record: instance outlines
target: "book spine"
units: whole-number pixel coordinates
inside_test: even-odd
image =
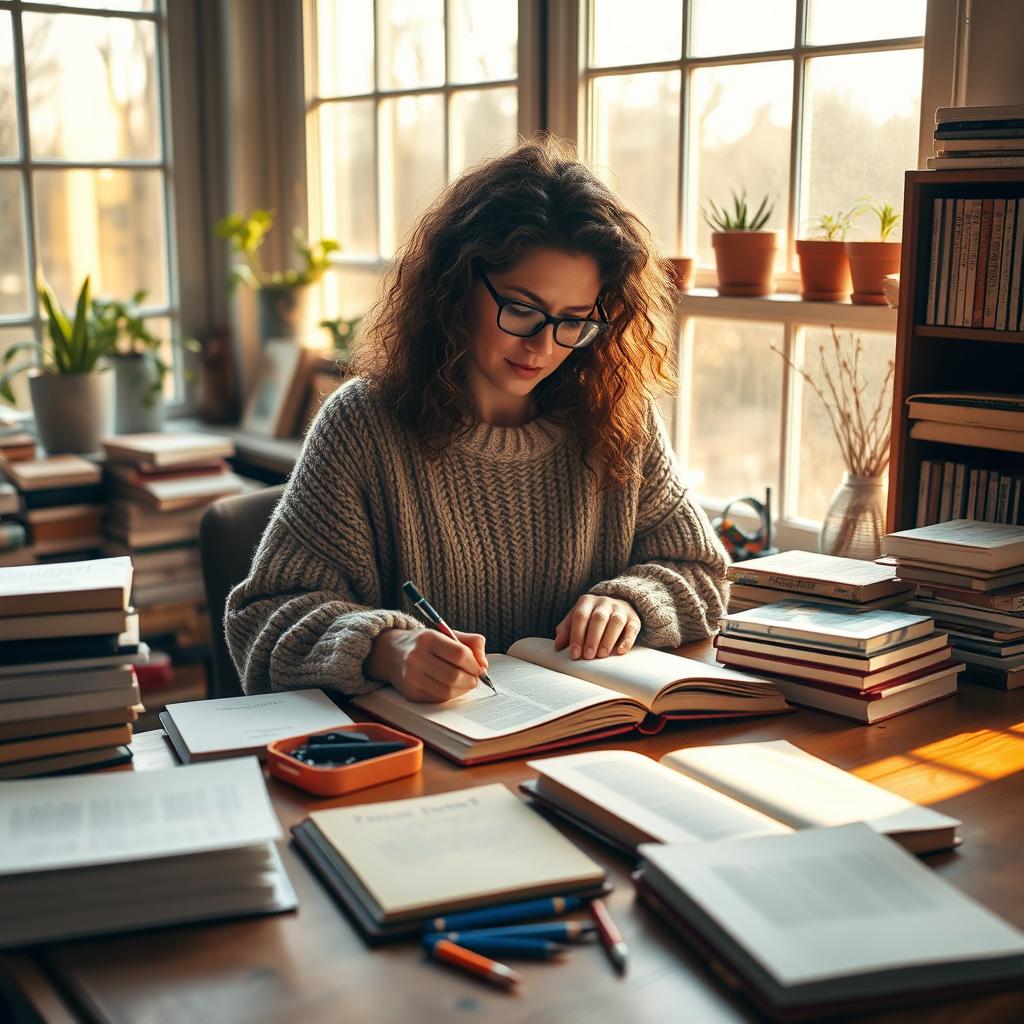
[[[965,140],[980,139],[1024,139],[1024,127],[1014,127],[1004,122],[998,126],[992,126],[985,128],[979,128],[974,123],[969,128],[965,122],[959,127],[954,125],[942,126],[933,133],[933,140],[954,140],[961,139]]]
[[[985,521],[990,522],[997,522],[997,514],[999,483],[1000,475],[993,470],[989,476],[986,505],[985,510]]]
[[[1012,525],[1021,525],[1021,507],[1022,489],[1024,489],[1024,480],[1020,477],[1015,477],[1013,485],[1013,490],[1009,522]]]
[[[952,236],[955,205],[955,201],[951,199],[944,199],[943,204],[943,221],[941,233],[941,246],[940,265],[938,273],[938,291],[936,311],[936,325],[944,325],[948,324],[947,314],[951,266],[950,256],[952,245]]]
[[[992,230],[993,199],[984,199],[982,203],[982,208],[975,261],[975,273],[972,279],[974,286],[969,318],[966,325],[975,328],[980,328],[983,324],[986,279]]]
[[[919,472],[919,480],[918,499],[915,526],[920,527],[930,525],[927,521],[927,512],[930,477],[933,465],[931,460],[922,460]]]
[[[963,514],[965,494],[966,472],[967,466],[963,463],[956,463],[954,472],[953,495],[951,513],[951,518],[956,519],[963,518]]]
[[[1011,479],[1007,474],[1001,474],[999,478],[997,503],[996,512],[996,522],[1003,524],[1009,524],[1008,520]],[[1020,607],[1024,608],[1024,604]]]
[[[951,461],[945,461],[943,465],[939,516],[939,522],[949,521],[951,517],[954,475],[955,471],[955,464]]]
[[[981,169],[1005,167],[1024,167],[1024,154],[1011,156],[967,157],[960,156],[952,157],[927,157],[926,164],[928,169]]]
[[[968,491],[965,514],[965,518],[972,519],[976,518],[975,513],[977,498],[979,479],[979,470],[976,468],[971,468],[969,474]]]
[[[926,316],[926,324],[932,325],[936,324],[938,271],[940,260],[941,232],[942,221],[943,199],[936,197],[933,201],[933,209],[932,232],[927,305]]]
[[[958,298],[961,276],[961,257],[964,246],[967,201],[963,199],[956,199],[954,206],[954,216],[953,235],[950,260],[951,266],[947,316],[946,325],[954,326],[958,324]]]
[[[1013,199],[1008,199],[1007,204],[1003,236],[1003,244],[1000,265],[1000,278],[997,298],[996,319],[995,328],[1001,330],[1006,330],[1007,323],[1014,240],[1014,233],[1016,222],[1017,202]]]
[[[1016,218],[1017,229],[1013,252],[1011,283],[1007,325],[1007,330],[1021,330],[1020,307],[1021,279],[1024,275],[1024,222],[1024,199],[1018,198],[1016,202],[1017,209]]]
[[[1000,263],[1002,251],[1003,226],[1005,218],[1006,199],[994,199],[991,229],[988,251],[982,321],[980,326],[991,330],[995,325],[996,302],[1000,272]]]
[[[796,596],[804,595],[833,597],[853,601],[859,600],[862,588],[829,580],[810,580],[806,578],[749,572],[745,572],[734,565],[728,575],[732,583],[758,587],[767,587],[791,592]]]
[[[967,294],[973,295],[973,279],[971,275],[972,253],[974,260],[974,267],[976,271],[976,252],[978,231],[980,228],[981,200],[965,200],[965,210],[964,225],[961,243],[960,276],[958,286],[956,326],[966,326],[969,322],[970,309]]]
[[[978,489],[973,518],[978,521],[984,521],[987,498],[988,488],[989,471],[980,467],[978,474]]]

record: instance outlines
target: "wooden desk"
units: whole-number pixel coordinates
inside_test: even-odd
[[[617,887],[609,903],[631,949],[630,971],[624,980],[615,975],[598,947],[578,948],[564,964],[522,964],[525,982],[520,993],[509,996],[425,959],[416,945],[407,943],[369,950],[290,844],[282,844],[285,864],[301,902],[296,913],[209,926],[184,927],[150,934],[58,944],[37,953],[40,967],[60,985],[74,1010],[90,1018],[120,1022],[295,1022],[343,1021],[396,1023],[486,1019],[489,1024],[528,1020],[537,1024],[666,1021],[709,1022],[754,1020],[753,1013],[704,969],[675,936],[634,900],[627,860],[566,825],[567,835],[607,868]],[[928,862],[947,880],[1024,929],[1024,892],[1020,862],[1024,832],[1024,691],[1008,693],[968,686],[955,697],[870,728],[809,711],[737,721],[683,725],[630,744],[654,758],[681,746],[740,740],[790,739],[808,751],[887,787],[964,820],[960,852],[931,856]],[[513,785],[531,774],[520,760],[463,770],[430,755],[421,775],[369,790],[335,804],[396,799],[498,781]],[[873,1017],[876,1021],[990,1024],[1024,1020],[1024,992],[953,1003]],[[285,830],[322,803],[273,780],[268,786]],[[169,756],[157,747],[140,756],[140,768]],[[707,644],[680,652],[712,659]]]

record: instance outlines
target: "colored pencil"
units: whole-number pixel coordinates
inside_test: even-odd
[[[585,902],[578,897],[568,896],[536,899],[436,917],[425,923],[423,932],[440,932],[493,927],[507,923],[553,916],[577,909]]]
[[[515,958],[537,960],[548,960],[556,958],[568,952],[568,947],[563,944],[545,940],[502,936],[498,935],[490,937],[474,937],[467,933],[462,933],[457,941],[445,935],[423,937],[423,944],[428,949],[440,942],[454,942],[461,947],[491,958]]]
[[[499,987],[509,989],[520,984],[522,980],[522,976],[504,964],[462,947],[446,939],[430,945],[430,952],[433,957],[482,978]]]
[[[564,922],[546,922],[475,929],[430,933],[425,937],[435,940],[442,937],[458,942],[472,938],[523,938],[549,941],[559,943],[572,943],[588,938],[596,932],[597,928],[595,923],[588,921],[568,921]]]
[[[590,902],[589,909],[597,925],[598,934],[610,960],[620,974],[624,974],[626,970],[628,954],[628,948],[602,899],[598,898]]]

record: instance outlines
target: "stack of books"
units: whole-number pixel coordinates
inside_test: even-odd
[[[900,580],[892,569],[863,560],[794,550],[732,564],[726,569],[731,585],[728,612],[737,612],[796,597],[806,597],[821,605],[860,610],[897,606],[904,603],[914,595],[912,586]]]
[[[948,633],[956,661],[966,664],[965,680],[1006,689],[1024,686],[1024,526],[961,520],[955,520],[887,535],[882,543],[883,561],[916,586],[916,596],[907,608],[935,617],[937,627]]]
[[[871,724],[956,693],[961,665],[952,660],[948,638],[928,616],[890,609],[856,610],[823,606],[808,602],[786,601],[723,616],[721,633],[716,640],[718,660],[728,665],[753,670],[772,680],[788,701]]]
[[[0,463],[8,480],[20,494],[20,520],[27,534],[27,554],[37,561],[87,557],[98,553],[101,546],[105,493],[101,471],[96,464],[74,455],[61,455],[52,457]]]
[[[1024,105],[941,107],[936,109],[933,142],[935,156],[927,160],[928,169],[977,169],[1001,167],[1024,167]]]
[[[202,601],[203,589],[198,547],[199,520],[208,505],[219,498],[242,492],[243,480],[232,472],[225,460],[235,453],[231,440],[206,434],[158,434],[123,435],[103,442],[110,499],[107,512],[105,552],[112,555],[130,554],[135,567],[133,602],[140,610],[173,603]]]
[[[131,662],[145,658],[146,650],[138,641],[138,620],[128,604],[133,569],[128,558],[0,568],[0,780],[60,773],[130,760],[126,745],[131,741],[132,725],[139,713],[139,693]]]
[[[28,533],[21,516],[23,510],[19,490],[4,477],[0,471],[0,567],[17,565],[30,564],[35,560],[28,544]],[[36,452],[35,440],[29,435],[20,432],[4,433],[0,426],[0,464],[34,459]]]

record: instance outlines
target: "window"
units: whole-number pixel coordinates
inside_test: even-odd
[[[179,349],[169,340],[178,323],[177,284],[171,257],[174,247],[170,199],[170,164],[167,149],[168,121],[164,80],[165,16],[159,0],[62,0],[60,5],[0,1],[0,352],[12,342],[41,335],[42,321],[33,283],[33,268],[38,266],[65,306],[71,305],[86,274],[91,276],[93,295],[125,299],[144,289],[144,310],[153,330],[167,340],[164,359],[175,368],[165,379],[165,395],[171,402],[182,399],[183,374]],[[15,385],[20,405],[28,404],[24,377]]]
[[[520,89],[520,8],[534,9],[526,0],[313,0],[306,0],[307,140],[312,234],[337,238],[343,247],[325,284],[323,306],[326,315],[350,318],[364,313],[370,304],[382,270],[421,211],[446,183],[474,161],[514,145],[519,130],[531,130]]]
[[[842,2],[838,0],[645,0],[580,0],[579,144],[590,165],[638,209],[667,252],[698,256],[698,285],[714,286],[713,252],[701,209],[708,199],[728,203],[735,188],[758,202],[766,194],[775,205],[769,225],[786,233],[778,261],[780,287],[796,291],[798,278],[794,244],[813,216],[852,208],[867,193],[902,205],[904,169],[917,166],[926,0]],[[761,497],[771,485],[774,508],[784,522],[807,531],[824,516],[832,488],[842,478],[842,461],[818,400],[782,360],[781,351],[814,373],[820,339],[831,321],[862,336],[869,380],[879,379],[893,354],[895,315],[889,310],[847,306],[825,307],[778,300],[725,300],[709,292],[682,298],[680,343],[682,387],[675,419],[675,438],[692,487],[712,509],[739,493]],[[857,220],[850,237],[872,238],[872,222],[865,216]]]

